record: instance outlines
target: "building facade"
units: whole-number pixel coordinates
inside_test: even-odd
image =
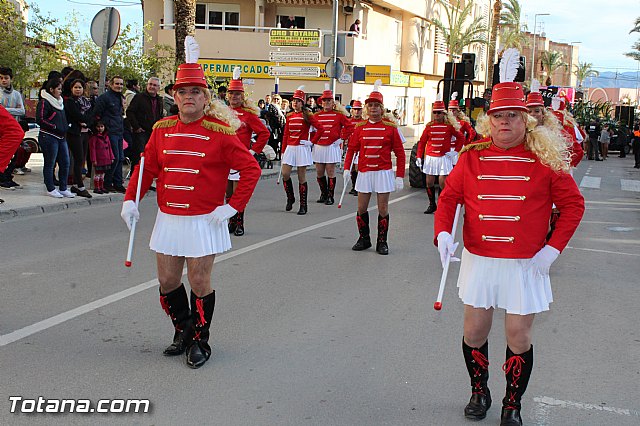
[[[386,108],[397,113],[406,136],[419,136],[425,123],[430,121],[430,107],[436,96],[439,80],[443,77],[448,56],[446,45],[433,24],[433,19],[437,17],[446,24],[446,14],[432,1],[396,0],[379,1],[339,0],[338,31],[345,35],[344,73],[336,85],[336,95],[344,105],[355,99],[364,99],[371,92],[374,79],[379,76],[384,82],[382,89]],[[330,58],[323,54],[322,41],[320,46],[303,48],[270,46],[270,30],[291,28],[320,30],[322,36],[332,33],[332,0],[196,0],[196,38],[201,46],[200,61],[208,75],[226,79],[230,78],[234,67],[240,65],[247,91],[253,99],[257,100],[276,90],[276,80],[269,73],[273,66],[319,66],[321,71],[320,77],[279,78],[277,91],[285,97],[291,94],[300,85],[305,85],[306,92],[312,96],[320,95],[330,80],[326,74],[325,65]],[[153,22],[152,42],[174,46],[174,0],[145,0],[144,5],[144,22]],[[481,96],[484,89],[486,66],[486,46],[472,45],[464,51],[476,54],[472,97]],[[320,61],[315,63],[276,63],[269,60],[272,51],[320,51]],[[490,0],[476,0],[469,20],[480,15],[489,26]],[[346,34],[356,19],[360,20],[360,34]]]

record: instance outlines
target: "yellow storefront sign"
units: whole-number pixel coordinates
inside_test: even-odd
[[[422,76],[414,75],[410,75],[409,80],[409,87],[414,88],[423,88],[424,86],[424,77]]]
[[[270,76],[270,68],[276,65],[276,62],[262,61],[239,60],[217,59],[202,59],[197,62],[202,65],[205,75],[225,78],[232,77],[233,70],[236,66],[241,68],[241,74],[242,78],[271,79],[275,77]],[[316,81],[329,80],[326,74],[325,68],[325,64],[311,63],[296,63],[295,66],[300,67],[320,67],[320,77],[280,77],[281,79],[302,80],[311,80]],[[279,64],[287,66],[283,62]]]
[[[378,79],[382,80],[382,83],[387,85],[390,84],[391,70],[391,66],[381,65],[365,65],[365,83],[372,84]]]
[[[271,29],[269,32],[269,45],[275,47],[313,47],[320,48],[320,43],[321,34],[320,30],[294,29]]]
[[[409,84],[410,76],[400,71],[391,71],[390,80],[390,85],[393,86],[407,87]]]

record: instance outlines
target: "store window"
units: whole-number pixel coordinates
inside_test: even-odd
[[[232,31],[238,31],[240,8],[239,10],[239,5],[229,4],[205,3],[198,3],[196,6],[196,28],[201,29],[223,30]]]
[[[306,20],[304,16],[279,15],[277,15],[276,20],[276,26],[283,28],[289,28],[304,29]]]

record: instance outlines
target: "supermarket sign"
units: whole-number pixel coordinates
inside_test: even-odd
[[[302,47],[307,48],[311,47],[320,48],[321,30],[293,29],[271,29],[269,32],[269,45],[273,47]]]
[[[232,77],[233,70],[236,66],[241,68],[241,77],[244,79],[250,78],[257,79],[272,79],[271,71],[273,67],[276,67],[276,63],[267,61],[233,60],[223,59],[202,59],[197,62],[202,66],[205,75],[220,77]],[[293,76],[279,77],[286,79],[296,79],[325,81],[330,79],[326,76],[325,64],[309,63],[296,63],[296,67],[312,67],[315,69],[319,67],[321,74],[317,77]]]

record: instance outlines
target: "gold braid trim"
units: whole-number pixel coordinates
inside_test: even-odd
[[[471,144],[465,146],[460,150],[460,154],[473,149],[474,150],[481,150],[486,149],[490,147],[492,143],[491,141],[485,141],[487,142],[482,142]]]
[[[258,116],[260,115],[260,112],[258,108],[257,107],[247,106],[243,106],[242,109],[248,112]]]
[[[205,119],[201,122],[201,126],[209,130],[216,132],[222,133],[228,135],[234,135],[236,134],[233,130],[231,126],[221,123],[216,123]]]
[[[396,128],[398,127],[397,123],[393,121],[385,119],[384,120],[383,118],[382,123],[388,126],[390,126]]]
[[[152,128],[154,129],[159,128],[164,128],[173,127],[177,125],[178,121],[177,119],[164,119],[155,123]]]
[[[360,127],[364,126],[367,122],[367,120],[363,120],[363,121],[358,122],[353,126],[356,127]]]

